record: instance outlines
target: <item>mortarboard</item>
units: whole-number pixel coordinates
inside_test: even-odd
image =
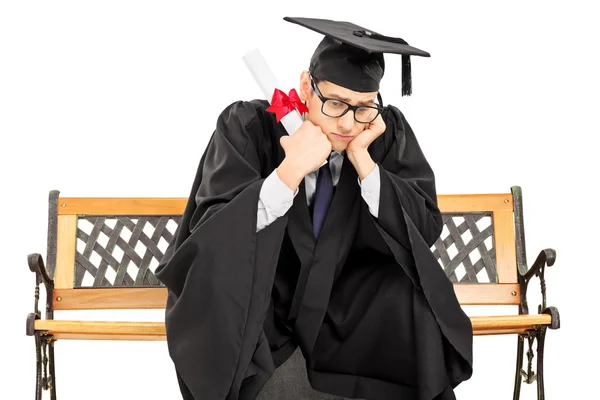
[[[358,92],[374,92],[379,90],[379,85],[385,69],[384,53],[402,54],[402,95],[410,95],[412,91],[412,86],[410,56],[430,57],[429,53],[408,45],[406,41],[400,38],[385,36],[349,22],[310,18],[290,17],[284,17],[285,21],[291,22],[325,35],[324,39],[320,42],[311,58],[309,70],[314,76]]]

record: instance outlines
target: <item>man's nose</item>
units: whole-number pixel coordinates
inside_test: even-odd
[[[347,133],[351,131],[353,129],[355,121],[354,118],[354,114],[352,110],[349,110],[347,113],[342,116],[338,118],[338,126],[341,134],[342,133]]]

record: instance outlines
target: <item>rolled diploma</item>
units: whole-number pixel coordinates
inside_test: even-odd
[[[247,67],[260,87],[265,96],[270,103],[276,88],[280,88],[277,80],[258,49],[254,49],[246,54],[243,59]],[[302,125],[303,120],[298,110],[295,109],[280,120],[288,134],[292,135]]]

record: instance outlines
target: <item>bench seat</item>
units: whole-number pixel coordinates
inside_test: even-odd
[[[163,322],[138,322],[116,321],[90,321],[68,320],[36,320],[34,324],[35,330],[51,335],[57,340],[63,339],[84,340],[166,340],[165,326]],[[547,314],[534,315],[471,316],[474,335],[513,334],[519,334],[524,333],[528,330],[534,330],[541,325],[550,325],[552,321],[551,315]]]

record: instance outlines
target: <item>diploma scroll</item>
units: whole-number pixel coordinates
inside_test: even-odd
[[[275,91],[279,88],[279,84],[276,78],[258,49],[254,49],[246,54],[243,58],[244,62],[267,99],[271,104]],[[287,132],[291,135],[302,125],[303,119],[297,109],[293,109],[280,120]]]

